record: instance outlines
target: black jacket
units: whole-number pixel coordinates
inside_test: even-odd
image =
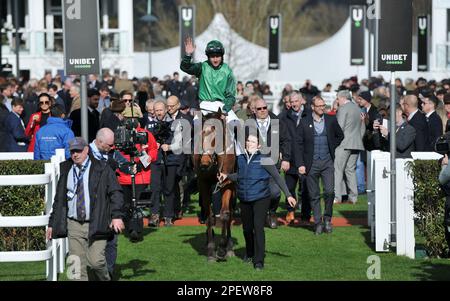
[[[10,113],[8,109],[0,100],[0,141],[6,141],[8,135],[5,122],[9,114]],[[7,152],[8,150],[8,145],[4,143],[0,143],[0,152]]]
[[[291,143],[290,152],[291,150],[290,159],[290,168],[287,173],[290,174],[298,174],[298,167],[296,167],[295,154],[300,151],[296,142],[295,138],[298,134],[300,130],[300,122],[297,127],[297,117],[292,109],[291,109],[282,114],[286,117],[282,120],[286,125],[286,127],[291,138]],[[302,112],[301,118],[303,119],[308,115],[312,114],[311,110],[306,108],[306,105],[305,108]]]
[[[314,124],[312,114],[309,114],[301,120],[297,136],[297,148],[299,151],[295,152],[296,156],[296,165],[297,169],[302,166],[306,166],[306,173],[310,171],[313,162],[314,150]],[[336,117],[327,115],[325,113],[325,124],[327,132],[327,137],[330,154],[334,162],[335,156],[335,150],[341,143],[344,139],[344,134],[337,121]]]
[[[272,145],[271,136],[273,135],[279,137],[279,151],[282,156],[282,161],[291,161],[291,138],[288,132],[286,123],[279,119],[278,116],[271,112],[269,112],[269,116],[271,120],[279,120],[279,128],[278,130],[272,127],[272,123],[271,123],[267,132],[268,133],[267,138],[267,147],[273,147]],[[253,117],[257,123],[255,114]],[[271,154],[264,154],[267,155]]]
[[[116,131],[119,126],[121,126],[122,123],[118,117],[108,108],[107,108],[102,111],[102,113],[100,119],[100,123],[99,128],[104,128],[106,127],[110,129],[114,132]]]
[[[91,156],[91,164],[89,176],[90,211],[89,238],[94,240],[109,239],[113,233],[109,226],[112,219],[121,219],[125,215],[122,211],[123,203],[123,192],[112,169],[106,164],[99,161]],[[57,188],[52,212],[50,216],[49,225],[53,230],[53,238],[64,238],[68,236],[67,223],[68,205],[67,198],[67,182],[69,172],[73,165],[73,161],[71,159],[60,164],[61,173]]]
[[[443,135],[443,125],[442,120],[439,115],[435,112],[433,112],[427,120],[428,126],[428,134],[429,140],[427,146],[427,151],[432,152],[434,151],[434,146],[437,139]]]
[[[91,110],[93,111],[88,110],[88,138],[91,143],[96,137],[97,132],[100,128],[100,113],[95,109]],[[72,131],[73,131],[76,137],[81,137],[82,132],[81,115],[81,109],[77,109],[79,110],[74,110],[70,115],[69,119],[73,121],[72,127]]]
[[[416,136],[414,144],[414,151],[419,152],[423,152],[427,151],[427,145],[429,145],[429,133],[428,126],[425,115],[420,111],[417,111],[414,115],[412,119],[407,122],[416,129]]]
[[[373,127],[374,121],[379,119],[381,117],[376,106],[372,104],[368,112],[367,111],[368,122],[365,133],[363,137],[363,143],[365,150],[370,151],[378,149],[380,149],[380,146],[378,142],[380,141],[380,135],[379,131],[374,131]],[[367,157],[365,152],[361,152],[361,158],[363,162],[367,161]]]
[[[163,152],[161,148],[158,151],[158,160],[153,164],[163,164],[167,166],[179,166],[180,170],[182,168],[185,161],[185,154],[176,154],[171,151]],[[178,121],[174,125],[174,121],[169,121],[171,132],[170,130],[170,134],[165,141],[158,141],[158,143],[163,144],[173,144],[175,136],[175,132],[172,127],[176,128]],[[192,130],[193,119],[191,115],[184,114],[178,110],[178,113],[174,120],[187,120],[191,125]],[[151,130],[149,129],[157,139],[159,135],[155,131],[155,129]],[[150,122],[147,127],[151,127],[155,128]],[[160,123],[159,121],[155,121],[152,123],[156,124]],[[191,130],[191,139],[193,132]],[[184,143],[188,143],[188,141],[183,141]],[[172,120],[171,118],[168,120]]]

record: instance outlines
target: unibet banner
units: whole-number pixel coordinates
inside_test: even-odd
[[[429,70],[429,55],[430,45],[429,24],[430,24],[428,16],[419,16],[418,19],[418,71],[424,72]]]
[[[366,21],[365,6],[358,5],[350,6],[351,26],[351,60],[350,64],[353,66],[359,66],[365,64],[365,35]]]
[[[63,18],[64,46],[64,55],[65,71],[66,75],[76,75],[101,74],[100,60],[99,17],[99,4],[98,0],[62,0]]]
[[[376,50],[375,71],[412,71],[412,20],[413,16],[412,11],[412,0],[380,0],[380,18],[377,22],[377,27],[376,32],[377,36],[376,40],[377,44]]]
[[[179,6],[179,23],[180,39],[181,55],[181,59],[183,59],[185,55],[185,50],[184,43],[187,37],[191,37],[194,41],[195,37],[195,6]]]
[[[269,70],[279,70],[281,66],[280,65],[281,52],[280,54],[281,46],[281,15],[274,15],[269,17],[268,23],[269,29]]]

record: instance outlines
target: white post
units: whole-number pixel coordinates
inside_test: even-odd
[[[55,171],[54,164],[50,163],[45,163],[45,174],[50,175],[50,183],[45,185],[45,199],[46,203],[45,210],[45,214],[47,215],[51,212],[54,196],[56,192],[55,179],[56,181],[55,175]],[[60,244],[58,240],[53,240],[50,242],[51,248],[51,254],[52,254],[51,258],[47,261],[46,265],[47,273],[47,281],[57,281],[58,263],[58,248]]]
[[[54,17],[52,13],[52,11],[51,0],[46,0],[45,25],[46,23],[46,37],[47,49],[51,51],[55,51],[54,40]]]
[[[375,160],[374,166],[375,182],[375,230],[376,252],[389,252],[389,247],[391,227],[391,209],[390,172],[390,153],[380,153],[373,156]]]
[[[30,25],[29,29],[31,30],[30,39],[30,55],[44,55],[45,51],[45,42],[44,36],[45,38],[44,31],[45,27],[44,24],[45,17],[44,6],[44,0],[28,0],[28,14],[30,22]]]
[[[119,29],[121,38],[120,39],[120,55],[131,56],[134,51],[134,46],[133,29],[134,31],[133,24],[133,0],[118,0],[118,7]]]
[[[406,159],[397,159],[396,163],[397,165],[397,241],[396,250],[398,255],[402,255],[414,259],[415,257],[415,247],[414,224],[414,188],[412,179],[406,166],[408,162],[412,162],[414,160]]]
[[[447,47],[443,45],[448,42],[447,23],[447,7],[450,8],[450,4],[447,4],[446,8],[445,3],[449,1],[432,1],[432,31],[431,35],[432,45],[432,57],[434,58],[431,62],[431,71],[435,71],[444,70],[447,68]]]

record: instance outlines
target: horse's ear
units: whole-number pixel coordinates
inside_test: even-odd
[[[222,112],[222,110],[223,109],[219,108],[218,112],[221,116]]]

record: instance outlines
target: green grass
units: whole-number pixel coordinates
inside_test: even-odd
[[[336,228],[333,234],[315,237],[309,228],[282,227],[276,230],[266,230],[267,247],[266,254],[266,266],[264,272],[256,272],[251,265],[242,263],[240,258],[244,255],[244,242],[241,227],[234,227],[233,237],[236,241],[235,251],[237,256],[225,262],[210,263],[206,262],[204,227],[183,227],[161,228],[156,231],[146,230],[144,242],[132,244],[122,236],[119,242],[119,256],[116,269],[116,278],[125,281],[134,281],[189,280],[193,281],[208,280],[232,280],[236,281],[287,280],[368,280],[366,275],[369,265],[366,259],[372,255],[378,255],[381,260],[381,280],[450,280],[450,260],[413,260],[390,253],[386,254],[375,254],[369,241],[369,229],[359,226]],[[0,264],[0,280],[43,280],[45,268],[43,263],[21,264]]]
[[[241,225],[233,228],[232,236],[235,241],[235,249],[236,257],[230,259],[226,262],[208,263],[206,259],[205,226],[181,227],[146,229],[144,241],[133,245],[124,236],[120,237],[115,279],[123,281],[224,280],[244,281],[279,280],[336,280],[340,281],[351,280],[368,280],[366,274],[370,265],[366,262],[370,255],[378,255],[381,260],[381,280],[389,281],[396,280],[450,280],[450,261],[445,259],[435,260],[422,259],[416,260],[396,256],[395,252],[379,254],[375,253],[370,242],[370,229],[361,226],[343,227],[335,228],[331,235],[314,236],[310,228],[280,227],[275,230],[266,229],[266,251],[265,270],[257,273],[250,264],[244,264],[241,260],[245,252],[245,246]],[[1,263],[0,268],[0,281],[9,280],[45,280],[45,263]],[[361,197],[357,205],[342,205],[334,206],[335,215],[350,218],[367,217],[367,202],[365,197]],[[62,274],[60,279],[65,281],[66,275]],[[279,210],[280,217],[284,210]]]

